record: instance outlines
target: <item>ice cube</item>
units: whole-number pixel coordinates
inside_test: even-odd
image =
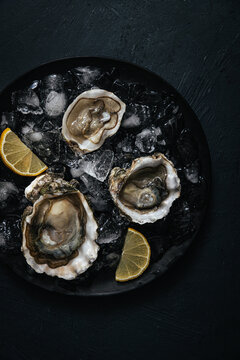
[[[87,174],[83,174],[80,178],[80,185],[81,187],[81,182],[85,185],[89,200],[90,200],[94,210],[99,211],[105,211],[110,212],[112,209],[112,202],[111,198],[107,185],[97,180],[91,176]]]
[[[65,85],[64,87],[66,91],[67,97],[69,101],[70,104],[78,95],[87,90],[89,90],[90,86],[85,85],[81,82],[80,81],[79,77],[74,73],[74,69],[70,70],[64,75],[64,81]]]
[[[67,164],[70,168],[70,172],[73,178],[79,178],[82,174],[87,173],[89,173],[86,171],[89,165],[90,167],[91,165],[90,161],[85,160],[85,156],[81,156],[83,157],[74,157],[73,159],[69,159],[68,164]]]
[[[118,208],[115,207],[112,212],[112,218],[113,222],[120,227],[124,226],[128,226],[130,222],[127,217],[121,214],[120,213],[118,209]]]
[[[7,116],[8,118],[8,113],[3,113],[2,115],[1,122],[0,127],[1,125],[1,130],[2,132],[5,128],[9,127],[8,123],[8,119]]]
[[[79,156],[73,152],[66,142],[64,141],[60,141],[60,142],[61,162],[65,165],[69,167],[79,167],[78,160],[79,162]]]
[[[142,86],[138,85],[138,91],[135,90],[135,102],[139,103],[140,104],[151,104],[151,106],[155,104],[159,104],[162,102],[162,98],[161,93],[155,90],[144,88],[144,86]]]
[[[19,188],[13,183],[9,181],[0,181],[0,210],[4,210],[4,214],[15,213],[22,212],[22,210],[26,207],[28,202],[24,196],[24,188],[19,187]]]
[[[35,142],[40,142],[43,138],[44,134],[40,132],[31,132],[30,131],[29,136],[30,141],[34,143]]]
[[[146,153],[150,153],[154,151],[157,140],[157,135],[155,131],[155,128],[149,128],[151,129],[146,128],[143,130],[138,134],[137,133],[135,144],[136,146],[141,152]]]
[[[172,116],[167,118],[167,120],[165,120],[162,128],[163,130],[164,137],[166,140],[167,144],[170,144],[175,146],[177,139],[177,138],[181,132],[183,127],[182,118],[177,115],[175,115],[173,114]]]
[[[7,200],[9,196],[17,194],[19,191],[15,184],[11,182],[5,181],[0,181],[0,204],[1,204]]]
[[[62,91],[64,87],[64,80],[62,75],[58,74],[53,74],[46,76],[43,80],[43,84],[45,88],[45,89],[50,90],[54,90],[58,92],[62,92]]]
[[[12,100],[13,104],[17,110],[23,114],[30,114],[39,115],[43,113],[43,111],[40,105],[39,97],[38,96],[35,91],[34,91],[30,89],[29,89],[21,91],[17,91],[12,94]]]
[[[139,101],[139,97],[141,97],[141,95],[145,88],[143,84],[137,83],[133,83],[124,81],[120,79],[116,79],[113,84],[113,88],[112,91],[119,96],[122,100],[127,102],[129,103],[133,102],[138,103]]]
[[[100,226],[99,232],[99,236],[97,240],[98,244],[103,244],[110,243],[115,241],[121,237],[122,233],[121,227],[116,226],[112,221],[109,217],[102,226]]]
[[[37,132],[38,131],[44,132],[52,130],[55,126],[57,124],[53,124],[52,121],[48,120],[47,121],[44,117],[44,119],[41,120],[43,121],[38,122],[34,125],[33,130]]]
[[[162,132],[160,127],[155,127],[155,134],[158,136],[162,135]]]
[[[51,164],[55,162],[59,161],[60,153],[60,134],[58,131],[52,130],[54,131],[42,132],[28,132],[24,135],[23,140],[23,141],[36,155],[40,157],[40,159],[48,164]]]
[[[95,81],[97,81],[100,86],[100,88],[108,90],[113,92],[117,95],[113,89],[113,84],[116,79],[119,75],[119,69],[114,67],[110,68],[105,72],[101,72],[99,76]]]
[[[62,114],[64,111],[66,107],[67,101],[66,96],[64,92],[58,92],[54,90],[51,90],[47,96],[45,102],[44,108],[48,116],[52,117],[56,117]]]
[[[163,139],[161,140],[160,141],[159,139],[158,144],[164,146],[166,145],[166,141]]]
[[[112,89],[113,93],[120,97],[121,95],[121,99],[124,101],[131,101],[130,90],[130,84],[129,84],[126,82],[119,79],[115,79],[112,85]]]
[[[13,216],[15,217],[10,217],[2,220],[0,223],[0,253],[13,254],[15,254],[21,251],[21,219],[17,217]]]
[[[104,181],[107,177],[112,167],[114,156],[114,155],[113,151],[109,150],[105,150],[98,156],[96,152],[95,157],[95,162],[93,167],[94,169],[94,177],[100,181]]]
[[[198,183],[199,179],[199,165],[197,161],[195,161],[195,162],[188,166],[184,168],[184,173],[187,180],[194,184]]]
[[[121,153],[121,152],[128,153],[132,153],[133,149],[133,144],[131,140],[132,140],[128,135],[127,137],[122,140],[122,141],[118,143],[117,147],[117,151]]]
[[[75,168],[76,170],[80,166],[77,154],[73,153],[75,152],[69,153],[71,152],[67,152],[62,156],[61,154],[61,159],[62,163],[70,168]]]
[[[126,153],[122,152],[117,153],[114,159],[114,163],[113,167],[120,167],[126,169],[130,167],[133,160],[141,155],[139,151],[139,155],[138,153],[137,155],[135,151],[131,153]]]
[[[99,69],[87,66],[85,67],[79,67],[72,69],[72,71],[78,78],[82,84],[86,85],[90,84],[99,77],[100,73]]]
[[[122,125],[123,128],[133,128],[137,127],[141,124],[141,120],[140,120],[139,116],[133,113],[133,114],[123,120]]]
[[[37,88],[39,84],[39,82],[40,81],[37,80],[33,81],[29,88],[33,90]]]
[[[99,225],[99,236],[97,241],[101,246],[102,253],[105,254],[105,260],[107,260],[108,262],[107,255],[114,252],[116,254],[121,254],[122,249],[129,222],[123,222],[119,223],[115,221],[114,214],[114,208],[111,212],[111,216],[107,216],[107,214],[103,213],[96,219]]]
[[[12,129],[10,130],[14,130],[16,126],[17,120],[15,113],[11,112],[6,112],[2,113],[0,128],[0,130],[1,132],[7,128],[8,127]]]
[[[72,167],[70,170],[71,176],[74,178],[79,178],[83,173],[84,175],[84,172],[81,166],[79,166],[79,162],[78,161],[75,165],[75,167]]]
[[[131,114],[135,114],[140,120],[140,125],[148,126],[152,121],[152,116],[151,111],[148,105],[138,104],[134,103],[130,103],[128,106],[128,113]],[[125,116],[126,118],[126,115]]]
[[[102,182],[106,179],[112,167],[114,156],[114,155],[113,151],[109,150],[100,150],[92,154],[88,154],[83,157],[75,164],[74,169],[71,169],[71,174],[74,175],[72,174],[79,176],[82,174],[80,173],[86,173],[90,175],[98,180]]]
[[[155,132],[157,136],[157,141],[155,151],[157,151],[165,153],[166,151],[166,143],[163,133],[162,135],[162,131],[160,127],[156,127],[155,130]]]
[[[26,134],[28,132],[46,132],[54,129],[55,128],[56,130],[59,129],[59,125],[55,119],[51,120],[44,115],[41,115],[43,116],[37,118],[33,118],[32,120],[27,119],[27,121],[24,119],[22,122],[23,126],[21,130],[22,134]]]
[[[131,147],[131,142],[130,145],[127,141],[123,141],[121,144],[122,148],[122,151],[127,153],[131,153],[133,150],[132,145]]]
[[[21,129],[21,131],[22,135],[26,135],[27,134],[33,132],[33,129],[35,125],[33,122],[27,122]]]

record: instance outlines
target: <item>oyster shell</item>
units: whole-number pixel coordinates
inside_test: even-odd
[[[134,160],[130,168],[126,170],[117,167],[112,170],[109,179],[109,190],[114,201],[122,213],[129,217],[134,222],[141,224],[148,223],[152,223],[166,216],[169,213],[172,202],[180,196],[180,182],[176,170],[171,162],[163,154],[159,153],[151,156],[142,157]]]
[[[105,140],[116,133],[120,127],[122,118],[126,108],[126,106],[117,96],[112,93],[102,89],[91,89],[93,90],[86,91],[79,95],[68,107],[64,115],[62,123],[62,135],[72,149],[76,152],[83,154],[94,151],[101,147]]]
[[[33,202],[33,207],[27,207],[23,215],[22,226],[23,237],[22,244],[22,251],[28,264],[37,272],[69,280],[73,279],[80,274],[86,271],[92,264],[96,260],[99,248],[95,241],[97,238],[97,225],[92,212],[83,194],[75,188],[71,182],[69,183],[58,176],[53,174],[45,174],[36,178],[25,190],[25,194],[28,199]]]

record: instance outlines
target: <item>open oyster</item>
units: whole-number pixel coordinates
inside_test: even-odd
[[[91,152],[100,148],[106,139],[107,138],[115,134],[120,127],[122,118],[125,111],[126,105],[114,94],[105,90],[99,89],[91,89],[93,90],[86,91],[79,95],[68,107],[64,115],[62,125],[62,135],[73,150],[82,154]]]
[[[22,250],[28,264],[37,272],[69,280],[73,279],[80,274],[86,271],[92,264],[96,260],[99,248],[95,241],[97,238],[97,225],[92,212],[83,194],[75,188],[73,184],[67,182],[55,174],[45,174],[36,178],[25,190],[25,194],[28,199],[33,202],[33,207],[27,207],[23,215],[22,228],[23,235]]]
[[[141,224],[148,223],[152,223],[166,216],[167,215],[174,200],[180,196],[180,181],[173,165],[163,154],[159,153],[151,156],[142,157],[134,160],[130,168],[126,170],[117,167],[112,170],[109,179],[109,186],[110,192],[114,201],[120,210],[134,222]]]

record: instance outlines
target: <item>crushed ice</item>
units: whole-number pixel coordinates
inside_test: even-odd
[[[84,192],[88,194],[87,195],[93,206],[96,211],[109,211],[109,205],[111,202],[111,198],[107,185],[99,181],[93,177],[89,175],[84,173],[80,178],[80,191],[82,191],[81,184],[82,183],[83,183],[85,187]]]
[[[109,217],[104,224],[100,227],[100,234],[97,240],[98,244],[110,243],[115,241],[120,237],[122,232],[120,227],[115,226],[114,228],[113,225]]]
[[[95,153],[86,155],[77,161],[71,169],[70,171],[72,176],[74,177],[78,177],[85,173],[89,175],[102,182],[106,179],[112,167],[113,163],[114,155],[113,151],[109,150],[100,150],[96,152]]]
[[[127,118],[122,121],[122,127],[127,128],[132,128],[140,126],[141,122],[141,121],[138,115],[134,114],[131,115]]]
[[[198,183],[199,179],[199,169],[198,162],[195,162],[190,165],[184,168],[184,173],[187,180],[194,184]]]
[[[60,132],[55,130],[51,130],[53,131],[44,132],[36,131],[38,132],[30,131],[23,135],[23,140],[26,145],[38,155],[41,159],[42,160],[48,164],[59,161],[60,155]]]
[[[72,69],[72,72],[78,77],[81,82],[82,83],[86,85],[90,84],[100,75],[100,71],[98,69],[89,67],[88,66],[86,67],[79,67]]]
[[[6,201],[10,195],[17,194],[19,191],[15,184],[14,184],[11,182],[6,181],[6,182],[1,181],[0,184],[0,202]]]
[[[58,92],[59,92],[63,91],[64,85],[64,79],[62,75],[58,74],[53,74],[46,76],[43,80],[43,82],[45,90],[49,91],[50,90],[54,90]]]
[[[150,153],[154,151],[155,151],[155,146],[157,142],[157,134],[155,130],[155,128],[144,128],[138,135],[137,133],[135,144],[136,146],[141,152],[146,153]]]
[[[20,236],[21,238],[21,230],[20,232],[21,224],[21,219],[18,217],[13,216],[7,219],[3,219],[0,223],[0,252],[3,253],[15,253],[20,251],[21,243]]]
[[[61,166],[66,165],[70,168],[71,176],[79,180],[79,188],[89,200],[97,218],[102,214],[103,219],[100,225],[100,236],[98,240],[102,244],[109,244],[118,242],[122,231],[127,228],[129,222],[126,217],[122,216],[113,204],[106,180],[113,166],[129,167],[134,158],[159,151],[174,159],[174,155],[168,145],[176,144],[176,150],[179,155],[183,173],[183,184],[190,182],[189,186],[195,187],[200,186],[200,170],[197,162],[198,150],[190,131],[181,129],[181,124],[178,117],[179,108],[168,94],[164,96],[158,92],[145,89],[143,85],[135,83],[134,84],[116,80],[116,68],[106,72],[101,72],[96,68],[87,66],[70,69],[66,75],[54,74],[47,76],[43,79],[33,81],[28,89],[15,92],[12,98],[14,110],[8,113],[3,113],[0,126],[1,131],[10,126],[11,130],[17,129],[17,133],[30,148],[48,165],[56,172],[61,172]],[[59,128],[62,115],[66,109],[68,101],[72,101],[81,92],[98,86],[108,89],[118,95],[127,105],[127,111],[122,122],[122,128],[114,139],[109,141],[107,145],[96,151],[78,158],[61,139]],[[0,223],[0,246],[9,248],[14,234],[20,234],[20,219],[11,218]],[[191,212],[187,207],[177,209],[177,202],[172,210],[176,224],[172,238],[177,237],[179,231],[184,234],[189,232],[189,218],[185,215]],[[0,182],[0,200],[5,207],[14,198],[19,199],[21,194],[21,187],[19,191],[13,182]],[[27,201],[24,197],[17,206],[18,211],[22,211],[27,205]],[[108,120],[108,114],[104,114],[103,120]],[[114,152],[109,150],[114,146]],[[59,166],[58,160],[62,160]],[[186,224],[182,225],[183,219]]]
[[[44,107],[45,110],[49,117],[56,117],[60,115],[64,112],[66,105],[67,102],[65,93],[61,92],[59,93],[53,90],[47,95],[46,101]]]
[[[13,93],[13,103],[18,111],[25,115],[29,114],[40,115],[44,112],[43,111],[40,105],[40,101],[38,96],[35,91],[31,90],[33,89],[27,89],[29,90],[19,91]]]
[[[31,122],[26,123],[22,128],[21,131],[23,135],[28,134],[26,133],[32,132],[35,124]]]

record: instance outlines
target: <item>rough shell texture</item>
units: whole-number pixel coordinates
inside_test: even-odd
[[[99,149],[107,138],[113,136],[117,132],[120,126],[122,118],[125,112],[126,106],[117,96],[112,93],[102,89],[93,89],[84,92],[77,97],[69,106],[66,111],[63,118],[62,125],[62,134],[64,138],[73,151],[83,154],[91,152]],[[70,114],[73,109],[80,100],[85,98],[92,99],[96,99],[104,97],[110,98],[115,101],[120,105],[120,109],[117,113],[117,121],[116,125],[112,128],[104,130],[99,141],[97,143],[91,139],[91,137],[84,139],[80,142],[71,134],[67,126],[67,121]]]
[[[33,207],[28,207],[23,215],[22,228],[23,235],[22,246],[22,251],[28,264],[38,273],[46,273],[47,275],[54,276],[68,280],[73,279],[87,270],[97,258],[99,247],[95,241],[98,236],[97,229],[98,227],[91,210],[83,194],[77,190],[73,190],[72,186],[62,179],[55,179],[55,184],[61,185],[65,190],[61,192],[59,187],[56,195],[53,190],[51,195],[51,188],[49,193],[41,194],[41,183],[43,186],[50,183],[50,178],[54,178],[54,175],[45,174],[35,179],[26,190],[27,196],[32,199],[35,197],[36,201],[34,202]],[[26,232],[27,226],[31,225],[35,215],[37,206],[47,198],[57,198],[67,193],[67,191],[78,196],[81,202],[86,214],[85,231],[84,242],[78,249],[77,256],[70,260],[66,265],[53,268],[44,263],[45,264],[38,264],[35,260],[27,246]],[[66,183],[68,186],[68,191],[66,185]]]
[[[161,153],[158,153],[151,156],[148,156],[135,159],[132,163],[131,167],[127,170],[119,168],[114,168],[111,172],[109,179],[109,189],[112,197],[115,203],[118,207],[122,213],[129,217],[132,221],[141,224],[148,223],[152,223],[166,216],[169,212],[173,202],[180,196],[180,180],[178,177],[176,170],[171,162]],[[154,168],[159,165],[163,165],[166,170],[166,177],[165,181],[168,192],[168,196],[162,201],[159,206],[154,208],[143,211],[138,209],[132,209],[127,206],[120,200],[119,195],[121,190],[128,179],[130,175],[136,172],[145,168],[153,167]]]
[[[73,186],[68,182],[62,179],[63,178],[58,175],[53,173],[43,173],[45,174],[39,176],[35,178],[25,190],[25,197],[30,201],[33,203],[42,195],[46,193],[54,194],[58,193],[61,194],[66,192],[75,190]]]

